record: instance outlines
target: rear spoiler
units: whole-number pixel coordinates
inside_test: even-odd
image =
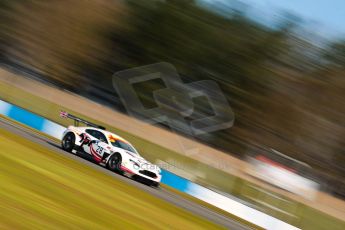
[[[93,128],[98,128],[104,130],[105,130],[105,127],[95,124],[91,122],[87,121],[75,116],[68,113],[64,111],[61,111],[60,113],[60,117],[65,118],[69,118],[73,120],[74,120],[74,126],[78,127],[80,122],[81,123],[82,123],[88,126],[95,127]]]

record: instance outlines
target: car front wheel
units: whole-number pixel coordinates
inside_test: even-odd
[[[116,153],[112,155],[109,159],[107,163],[107,168],[111,170],[112,171],[118,172],[120,171],[120,167],[122,160],[121,155],[117,153]]]

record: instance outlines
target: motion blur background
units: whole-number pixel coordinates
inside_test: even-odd
[[[153,0],[149,1],[135,0],[117,1],[103,0],[87,1],[57,0],[45,1],[23,0],[1,0],[0,5],[0,60],[3,67],[25,73],[29,76],[86,97],[120,111],[126,112],[111,83],[113,72],[163,61],[174,65],[186,83],[204,79],[211,79],[217,82],[226,96],[236,116],[235,123],[232,128],[197,137],[200,141],[240,158],[253,154],[268,155],[272,148],[308,165],[308,170],[298,169],[319,183],[322,190],[341,198],[345,198],[345,125],[344,121],[345,107],[345,38],[339,33],[327,31],[319,24],[304,20],[303,16],[284,10],[270,11],[269,4],[260,9],[248,4],[256,1]],[[161,80],[153,80],[138,86],[138,93],[146,107],[155,107],[151,91],[165,87]],[[196,104],[195,112],[190,120],[211,112],[202,98]]]

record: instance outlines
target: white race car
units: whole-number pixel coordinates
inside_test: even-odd
[[[105,166],[109,169],[151,186],[158,187],[161,180],[161,171],[158,166],[150,163],[140,156],[138,152],[129,142],[117,135],[107,131],[102,127],[81,119],[65,112],[61,112],[59,116],[72,119],[76,122],[74,126],[69,126],[63,133],[61,144],[63,149],[69,152],[81,154],[90,158],[97,163]],[[86,124],[88,127],[78,127],[79,122]]]

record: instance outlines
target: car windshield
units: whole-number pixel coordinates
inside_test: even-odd
[[[110,143],[115,147],[116,147],[132,152],[138,155],[138,153],[131,145],[120,140],[116,140],[116,141]]]

